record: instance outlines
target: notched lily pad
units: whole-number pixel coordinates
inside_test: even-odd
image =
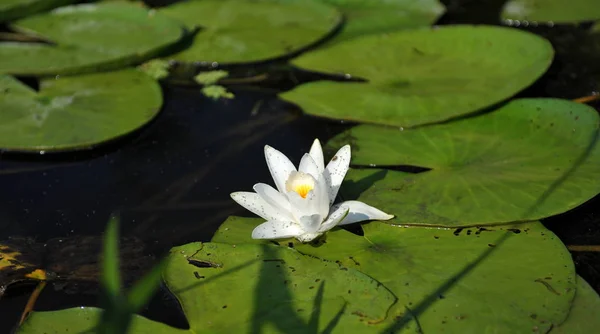
[[[190,47],[167,58],[183,62],[200,62],[239,63],[263,61],[295,53],[318,41],[334,30],[341,21],[341,15],[335,8],[313,1],[281,1],[261,0],[257,1],[241,0],[194,0],[179,3],[160,9],[159,13],[180,21],[190,30],[199,29],[193,38]]]
[[[347,74],[364,79],[369,82],[316,81],[301,85],[288,92],[282,93],[281,97],[300,106],[308,114],[329,118],[406,127],[443,121],[473,112],[509,97],[531,84],[546,71],[553,58],[553,49],[548,41],[538,36],[515,29],[485,26],[445,26],[429,29],[420,29],[358,38],[305,54],[294,60],[293,64],[304,69],[329,73]]]
[[[600,3],[596,0],[572,0],[568,1],[560,0],[509,0],[504,6],[502,10],[502,18],[506,20],[514,20],[525,21],[529,23],[535,22],[566,23],[576,23],[584,21],[592,21],[600,19]]]
[[[154,118],[158,113],[162,104],[162,93],[158,84],[148,76],[136,70],[131,69],[116,72],[95,74],[73,77],[64,77],[41,80],[39,92],[35,91],[14,78],[6,75],[0,75],[0,148],[4,150],[17,151],[58,151],[74,149],[86,149],[107,141],[123,136],[139,128]]]
[[[336,262],[346,267],[356,269],[379,281],[392,291],[416,317],[423,333],[483,333],[493,331],[512,333],[546,332],[555,325],[562,323],[567,316],[576,289],[576,274],[569,252],[555,235],[536,222],[498,227],[451,229],[400,227],[378,222],[363,225],[364,237],[339,229],[331,230],[318,245],[311,244],[295,245],[295,249],[301,253]],[[238,217],[226,221],[215,235],[214,240],[236,244],[248,242],[252,228],[260,223],[260,219]],[[402,328],[405,318],[391,314],[392,321],[381,323],[381,332]]]
[[[110,3],[85,4],[62,7],[47,13],[20,20],[10,25],[13,30],[45,39],[47,43],[0,42],[0,72],[16,75],[42,75],[71,74],[115,69],[144,61],[160,54],[169,48],[181,38],[183,31],[180,24],[159,14],[137,5],[124,2],[108,2]]]
[[[366,125],[357,126],[333,139],[327,146],[338,147],[342,144],[353,144],[353,165],[402,166],[416,166],[431,170],[416,174],[394,170],[374,169],[351,169],[341,190],[342,197],[355,198],[395,215],[394,223],[451,226],[476,225],[538,219],[564,212],[585,202],[600,192],[600,150],[598,132],[600,120],[596,111],[588,106],[564,100],[552,99],[522,99],[513,101],[490,113],[445,124],[405,130]]]

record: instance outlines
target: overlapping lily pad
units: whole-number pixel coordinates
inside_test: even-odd
[[[599,117],[594,109],[585,105],[558,99],[522,99],[515,100],[492,112],[478,116],[433,126],[404,130],[367,125],[357,126],[338,136],[327,145],[334,147],[349,143],[353,145],[353,165],[404,166],[417,166],[432,170],[416,174],[394,170],[373,169],[351,170],[341,191],[342,197],[355,198],[395,215],[394,223],[452,226],[498,223],[537,219],[561,213],[577,206],[600,193],[600,148],[598,135]]]
[[[582,278],[578,276],[577,279],[577,291],[568,317],[564,323],[557,327],[553,328],[550,333],[555,334],[577,334],[594,333],[600,326],[600,297],[588,283]]]
[[[444,13],[445,7],[437,0],[426,0],[422,1],[406,0],[394,1],[380,0],[313,0],[329,4],[337,8],[345,15],[345,23],[340,33],[336,35],[333,41],[336,42],[364,35],[386,33],[398,30],[422,27],[431,25]]]
[[[502,15],[502,19],[519,20],[523,20],[529,22],[575,23],[583,21],[591,21],[600,19],[600,3],[596,0],[572,0],[568,1],[560,0],[510,0],[503,6]]]
[[[511,333],[546,332],[554,325],[561,324],[568,315],[576,285],[576,276],[570,254],[555,235],[537,222],[499,227],[460,229],[406,228],[378,222],[363,225],[364,237],[339,229],[328,232],[319,244],[295,244],[295,249],[302,253],[333,261],[348,267],[357,269],[380,282],[397,296],[414,315],[424,333],[483,333],[493,331]],[[239,245],[248,242],[265,242],[250,239],[251,231],[262,219],[231,217],[219,229],[213,238],[213,242],[225,242]],[[402,327],[404,318],[392,318],[380,325],[388,329]]]
[[[284,99],[296,103],[308,114],[330,118],[407,127],[441,121],[473,112],[509,97],[529,85],[545,72],[553,57],[553,51],[550,43],[541,37],[514,29],[482,26],[448,26],[430,29],[420,29],[358,38],[305,54],[294,60],[293,64],[305,69],[331,73],[345,73],[368,80],[368,82],[345,82],[319,81],[301,85],[281,95]]]
[[[41,80],[39,93],[10,76],[0,74],[0,148],[4,150],[19,151],[49,151],[79,149],[85,149],[127,134],[139,128],[154,118],[158,113],[162,104],[162,94],[159,86],[153,79],[141,72],[132,69],[115,72],[69,77],[52,78]]]
[[[44,43],[0,42],[0,72],[19,75],[41,75],[70,74],[119,68],[155,57],[180,39],[182,34],[182,28],[179,23],[135,4],[123,2],[107,2],[109,3],[86,4],[62,7],[49,12],[18,21],[11,25],[13,29],[48,40]]]
[[[64,5],[70,4],[75,2],[78,0],[3,0],[0,3],[0,22],[5,22],[27,16],[28,15]]]
[[[199,28],[199,32],[194,37],[190,47],[167,58],[185,62],[198,62],[202,61],[224,63],[256,62],[280,57],[300,50],[318,41],[334,30],[341,21],[341,14],[333,7],[315,1],[275,1],[263,0],[259,1],[237,0],[193,0],[174,4],[158,11],[164,15],[180,21],[189,29]]]
[[[168,266],[164,274],[166,284],[179,300],[189,322],[189,330],[176,329],[139,317],[135,318],[130,333],[240,333],[253,331],[263,333],[321,333],[334,328],[336,332],[353,333],[369,333],[374,327],[366,323],[385,320],[388,309],[396,303],[396,297],[376,281],[354,269],[342,268],[337,264],[304,256],[294,250],[272,245],[239,245],[208,243],[194,243],[171,249]],[[77,309],[49,312],[34,312],[20,329],[18,333],[36,333],[42,328],[49,333],[60,333],[84,331],[94,326],[101,310],[93,308]]]

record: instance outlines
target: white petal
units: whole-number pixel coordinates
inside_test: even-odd
[[[304,155],[301,160],[298,170],[300,172],[312,175],[314,179],[316,179],[322,174],[320,173],[317,165],[313,159],[309,154],[304,154]]]
[[[386,213],[376,208],[359,201],[346,201],[341,203],[340,203],[333,206],[332,209],[339,207],[344,207],[344,206],[349,208],[349,212],[345,219],[337,225],[344,225],[363,221],[368,220],[388,220],[393,218],[394,216]]]
[[[230,194],[231,198],[243,207],[266,220],[281,221],[286,221],[290,219],[285,213],[269,204],[262,198],[258,194],[250,192],[236,192]]]
[[[349,207],[345,206],[337,206],[334,210],[333,206],[331,213],[327,219],[323,222],[317,232],[325,232],[340,224],[340,223],[349,213]]]
[[[349,168],[351,154],[350,145],[345,145],[337,152],[328,164],[323,174],[326,178],[327,182],[329,186],[329,194],[330,206],[334,202],[342,182]]]
[[[324,158],[322,148],[319,140],[315,139],[313,143],[309,152],[310,155],[316,164],[318,168],[320,175],[324,170]]]
[[[296,235],[296,239],[303,243],[312,241],[313,240],[319,236],[323,234],[321,233],[304,233],[304,234],[297,236]]]
[[[268,221],[260,225],[255,228],[252,233],[252,239],[280,239],[292,237],[296,237],[304,233],[304,232],[300,226],[293,222]]]
[[[317,181],[315,189],[313,191],[315,192],[317,204],[317,210],[322,217],[327,217],[330,211],[329,187],[325,178],[322,174]]]
[[[318,214],[312,214],[314,215],[300,217],[300,223],[304,231],[311,233],[317,232],[323,220],[322,216]]]
[[[255,184],[253,188],[258,195],[270,205],[275,208],[280,210],[283,214],[288,214],[290,219],[292,218],[290,205],[289,201],[286,196],[267,184],[259,183]]]
[[[302,198],[299,194],[293,191],[286,193],[286,195],[291,205],[291,212],[296,221],[300,224],[300,219],[305,216],[311,216],[319,213],[318,199],[314,191],[311,190],[306,197],[307,198]]]
[[[265,158],[270,172],[274,180],[276,186],[279,192],[285,193],[285,184],[291,172],[296,170],[295,166],[292,163],[284,154],[277,150],[265,144]]]

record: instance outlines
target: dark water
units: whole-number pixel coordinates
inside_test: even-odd
[[[127,138],[87,153],[35,156],[0,154],[0,241],[17,236],[29,237],[38,242],[65,243],[80,240],[82,236],[100,236],[111,213],[120,212],[123,237],[138,239],[141,248],[131,260],[147,264],[173,246],[193,241],[207,241],[226,216],[248,214],[228,197],[230,192],[250,189],[255,182],[271,182],[262,154],[265,143],[275,147],[297,160],[316,137],[326,141],[348,125],[298,115],[298,110],[268,94],[253,92],[236,92],[236,99],[215,102],[203,97],[197,89],[165,85],[165,107],[155,122]],[[519,96],[546,96],[574,98],[598,91],[599,65],[594,62],[595,44],[587,39],[584,27],[537,27],[530,30],[550,38],[557,50],[557,58],[549,73]],[[600,196],[567,213],[547,219],[545,223],[567,244],[600,244]],[[95,283],[79,282],[57,287],[47,286],[36,305],[37,311],[84,305],[96,305]],[[445,1],[449,11],[438,23],[497,23],[497,14],[503,1],[450,1]],[[10,289],[0,302],[0,333],[8,332],[17,322],[31,290],[32,286],[17,286]],[[160,291],[144,313],[151,318],[184,327],[185,319],[178,311],[176,302],[164,291]],[[600,287],[600,253],[573,252],[578,272],[599,291]],[[93,254],[80,254],[82,262],[91,261],[97,260]]]

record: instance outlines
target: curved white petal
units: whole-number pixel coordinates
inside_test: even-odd
[[[296,221],[300,223],[300,219],[305,216],[309,216],[319,214],[318,205],[318,199],[314,191],[310,191],[306,197],[307,198],[302,198],[299,194],[293,191],[289,191],[286,195],[291,205],[291,212]]]
[[[296,239],[303,243],[312,241],[313,240],[323,234],[318,232],[316,233],[305,233],[298,236],[296,236]]]
[[[270,172],[274,180],[276,186],[279,192],[285,193],[286,189],[285,185],[288,178],[292,171],[296,171],[295,167],[292,163],[284,154],[277,150],[267,145],[266,144],[264,150],[265,154],[265,158]]]
[[[334,202],[342,182],[349,168],[350,161],[351,155],[351,150],[349,145],[345,145],[337,152],[327,165],[323,174],[326,178],[329,188],[329,194],[330,206]]]
[[[325,178],[322,174],[317,180],[315,189],[314,190],[316,196],[317,206],[317,210],[322,217],[327,217],[330,211],[329,187]]]
[[[332,210],[341,207],[349,207],[349,214],[337,225],[344,225],[363,221],[368,220],[388,220],[393,218],[394,216],[386,213],[376,208],[359,201],[346,201],[332,206]]]
[[[317,232],[325,232],[340,224],[340,223],[349,213],[349,208],[346,206],[339,206],[332,209],[331,213],[327,219],[323,222]]]
[[[252,233],[252,239],[279,239],[292,237],[296,237],[304,233],[301,227],[297,224],[293,222],[268,221],[260,225],[255,228]]]
[[[309,152],[309,154],[312,158],[316,164],[318,168],[320,175],[324,170],[324,158],[322,148],[319,140],[315,139],[313,143]]]
[[[230,194],[231,198],[243,207],[266,220],[281,221],[285,221],[290,220],[288,216],[280,210],[274,207],[269,204],[261,197],[258,194],[250,192],[235,192]]]
[[[286,196],[267,184],[261,183],[256,183],[253,188],[258,195],[270,205],[275,208],[280,210],[283,213],[288,215],[289,219],[292,219],[290,203]]]
[[[321,174],[317,165],[313,158],[308,154],[304,154],[300,162],[299,166],[298,171],[304,173],[309,174],[314,177],[313,178],[317,179]]]
[[[312,214],[314,215],[300,217],[300,223],[304,231],[311,233],[317,232],[323,220],[322,216],[318,214]]]

